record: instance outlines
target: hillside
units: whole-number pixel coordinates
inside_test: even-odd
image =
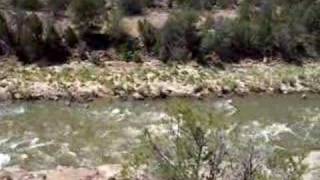
[[[113,60],[135,61],[136,62],[157,59],[167,62],[185,62],[194,60],[202,64],[220,65],[225,62],[238,62],[246,58],[254,59],[259,61],[278,58],[291,62],[301,64],[304,59],[319,59],[320,45],[320,3],[316,0],[305,0],[294,3],[287,1],[244,0],[240,1],[221,0],[85,0],[8,0],[1,2],[1,13],[0,20],[1,54],[17,56],[19,60],[25,63],[44,62],[48,64],[64,63],[73,59],[89,60],[98,64],[112,56]]]

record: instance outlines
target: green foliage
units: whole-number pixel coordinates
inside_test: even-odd
[[[306,157],[306,153],[302,152],[298,153],[294,153],[283,150],[278,150],[274,152],[274,154],[268,160],[267,162],[268,166],[272,169],[276,169],[278,172],[280,174],[288,179],[293,180],[300,180],[304,174],[307,170],[308,166],[303,163],[303,161]]]
[[[199,39],[195,25],[198,20],[198,14],[191,10],[184,10],[173,13],[161,31],[160,38],[159,46],[160,44],[160,58],[166,61],[171,60],[185,61],[189,59],[196,53],[195,50],[197,47],[198,41]]]
[[[216,4],[216,0],[174,0],[176,1],[178,5],[185,7],[199,9],[210,9]]]
[[[24,62],[31,62],[40,58],[42,54],[43,50],[43,28],[42,23],[39,18],[36,14],[31,14],[24,19],[23,24],[21,28],[18,33],[18,41],[17,54],[20,60]]]
[[[43,6],[42,2],[39,0],[12,0],[11,4],[15,7],[25,10],[35,11],[41,9]]]
[[[45,39],[45,53],[44,55],[50,63],[59,63],[64,62],[66,61],[68,56],[69,56],[69,53],[67,49],[68,48],[63,45],[62,39],[58,33],[53,25],[50,25],[47,32]]]
[[[107,22],[107,28],[106,33],[111,39],[117,43],[118,42],[123,40],[125,36],[122,28],[120,23],[123,17],[123,13],[121,11],[117,10],[112,10],[112,11],[108,17]]]
[[[71,27],[68,27],[64,33],[64,38],[66,42],[69,47],[74,48],[77,44],[79,41],[78,37],[77,35]]]
[[[46,33],[46,37],[45,39],[47,44],[59,44],[62,40],[59,35],[54,26],[51,24],[50,26],[49,24],[47,35]]]
[[[10,52],[11,47],[10,47],[12,42],[11,41],[11,35],[8,28],[7,22],[4,16],[0,12],[0,55],[8,55]]]
[[[71,0],[48,0],[48,5],[50,9],[54,12],[56,12],[62,10],[66,10],[69,5],[71,2]]]
[[[229,7],[233,7],[231,6],[235,5],[235,1],[231,0],[216,0],[216,6],[220,8],[225,9]]]
[[[293,154],[284,150],[278,151],[273,149],[271,144],[259,144],[259,140],[238,138],[240,137],[237,133],[237,128],[230,129],[231,124],[221,120],[218,116],[212,113],[207,113],[196,106],[192,106],[182,102],[172,104],[168,109],[172,118],[165,120],[163,125],[160,126],[166,129],[163,134],[146,130],[140,147],[134,150],[135,154],[133,159],[126,170],[131,168],[138,169],[141,165],[148,168],[144,170],[154,176],[163,180],[207,180],[230,179],[269,180],[289,178],[291,180],[300,179],[307,169],[302,165],[302,161],[305,157],[303,153]],[[123,175],[133,178],[129,171],[125,171]],[[294,157],[300,157],[297,161]]]
[[[118,0],[118,5],[121,11],[126,15],[131,15],[142,14],[143,10],[146,5],[146,1],[144,0]]]
[[[211,167],[210,172],[207,179],[218,177],[224,173],[220,169],[222,166],[222,161],[226,156],[227,147],[222,140],[223,136],[220,130],[223,129],[223,125],[211,114],[202,113],[197,109],[189,106],[183,103],[177,103],[175,106],[170,108],[171,113],[178,119],[171,119],[168,125],[169,134],[163,139],[162,135],[157,135],[147,131],[145,133],[146,143],[143,148],[144,152],[135,159],[136,162],[145,163],[142,158],[149,158],[156,161],[156,166],[152,168],[160,179],[167,180],[173,179],[178,180],[201,180],[205,172],[202,171],[204,167]]]
[[[155,49],[154,48],[158,40],[158,35],[157,37],[158,32],[154,26],[147,21],[145,20],[143,21],[139,21],[138,23],[139,29],[144,47],[146,48],[147,52],[152,52],[150,51]]]
[[[195,59],[203,61],[209,56],[213,54],[220,59],[227,61],[237,61],[248,57],[256,59],[261,59],[266,56],[279,56],[287,60],[298,61],[306,57],[315,59],[320,57],[320,4],[318,0],[243,0],[238,7],[239,16],[233,20],[226,20],[219,22],[213,18],[213,23],[205,27],[195,26],[200,24],[196,9],[200,11],[219,8],[235,7],[236,2],[232,0],[173,0],[180,7],[174,10],[162,30],[159,31],[146,21],[138,23],[142,41],[148,53],[159,56],[162,60],[167,61],[171,60],[180,61]],[[110,9],[105,9],[105,0],[10,0],[11,4],[20,9],[35,11],[42,8],[44,2],[54,12],[67,9],[71,10],[73,21],[79,33],[79,40],[73,31],[69,29],[65,32],[64,38],[69,46],[73,47],[81,39],[85,39],[84,34],[94,34],[100,31],[105,19],[106,35],[106,41],[110,41],[112,45],[117,45],[129,44],[130,39],[123,31],[120,24],[123,15],[133,15],[143,13],[145,7],[151,7],[154,0],[117,0]],[[39,35],[42,27],[35,27],[31,24],[27,26],[26,19],[22,28],[18,28],[20,32],[14,37],[9,31],[5,21],[0,15],[0,36],[8,41],[15,38],[17,42],[9,44],[17,44],[20,53],[24,49],[21,41],[33,42],[23,35],[29,33]],[[35,46],[39,46],[44,39],[38,36],[33,38],[40,44]],[[136,53],[128,51],[125,57],[134,57]]]
[[[320,3],[319,2],[317,3],[313,3],[304,11],[306,11],[303,16],[303,20],[305,23],[305,25],[309,32],[315,32],[320,34],[320,10],[319,12],[320,7]]]
[[[7,22],[5,18],[2,14],[1,12],[0,14],[0,39],[3,40],[8,40],[9,31],[8,29]]]
[[[127,39],[127,41],[119,45],[118,52],[119,52],[122,59],[123,60],[129,62],[141,62],[140,51],[139,47],[138,46],[138,42],[136,40],[132,39]]]
[[[81,31],[85,31],[91,26],[89,25],[94,25],[96,20],[100,18],[98,17],[101,16],[102,12],[104,9],[105,1],[103,0],[73,0],[70,5],[71,12],[73,13],[73,20],[78,26]]]
[[[315,32],[313,29],[314,25],[311,25],[307,22],[316,22],[316,15],[315,17],[312,9],[317,6],[316,2],[313,3],[309,0],[298,2],[295,5],[285,4],[282,6],[283,10],[279,13],[277,15],[274,21],[276,23],[273,28],[274,38],[274,42],[275,46],[285,58],[290,59],[296,59],[302,57],[314,57],[319,56],[315,50],[315,38],[316,40]]]
[[[284,59],[291,60],[297,60],[304,57],[319,57],[317,46],[317,39],[318,23],[320,19],[317,6],[320,4],[315,2],[311,3],[312,0],[301,1],[295,4],[273,1],[261,1],[259,10],[256,9],[255,1],[249,0],[245,0],[240,3],[239,17],[232,21],[223,22],[222,27],[215,28],[214,30],[209,29],[205,31],[212,31],[215,33],[204,33],[202,40],[201,50],[204,55],[215,52],[219,55],[221,59],[228,60],[238,60],[245,57],[252,57],[257,58],[265,56],[274,56],[281,55]],[[274,9],[280,9],[275,12]]]

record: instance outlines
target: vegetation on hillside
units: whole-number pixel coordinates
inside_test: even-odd
[[[245,58],[262,59],[266,57],[279,57],[290,62],[302,62],[302,58],[315,59],[320,58],[320,3],[316,0],[283,1],[277,0],[189,0],[169,0],[165,6],[161,5],[162,9],[170,9],[171,15],[162,29],[158,29],[146,21],[139,22],[140,37],[134,48],[122,48],[131,46],[132,42],[136,41],[122,33],[119,23],[124,16],[142,15],[147,11],[151,11],[159,2],[155,0],[50,0],[9,0],[8,4],[17,14],[14,21],[22,28],[17,31],[7,18],[5,9],[0,16],[0,36],[2,41],[1,52],[8,46],[12,49],[11,53],[15,54],[24,62],[34,62],[40,59],[50,59],[54,61],[50,54],[42,53],[42,43],[47,43],[46,47],[60,46],[66,48],[65,52],[78,47],[76,43],[87,42],[87,46],[91,44],[100,44],[89,48],[81,48],[87,51],[93,50],[97,47],[104,48],[115,46],[124,57],[140,54],[146,54],[154,56],[167,62],[195,60],[207,64],[219,62],[237,62]],[[58,38],[46,38],[45,35],[52,32],[52,28],[47,28],[48,22],[55,21],[61,12],[74,23]],[[213,18],[215,11],[229,9],[237,12],[237,16],[232,18],[217,19]],[[52,20],[39,18],[38,12],[49,12],[53,14]],[[27,32],[35,35],[28,39],[23,35]],[[31,29],[34,23],[39,24],[36,29]],[[71,53],[62,53],[63,56],[67,56]],[[92,41],[100,41],[97,43],[92,43]],[[59,45],[49,45],[53,43]],[[140,47],[136,47],[137,43]]]

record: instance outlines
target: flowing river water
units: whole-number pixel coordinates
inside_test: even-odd
[[[59,165],[80,167],[79,166],[91,167],[109,163],[119,163],[130,149],[137,145],[141,134],[146,127],[156,132],[161,130],[162,119],[168,118],[167,110],[168,104],[174,103],[177,99],[167,100],[133,101],[109,101],[101,100],[85,105],[67,105],[62,102],[20,102],[0,105],[0,167],[17,165],[23,168],[31,170],[48,169],[53,168]],[[302,150],[306,152],[317,152],[320,148],[320,95],[308,95],[308,98],[301,98],[301,95],[269,96],[250,96],[242,98],[222,99],[210,98],[203,100],[185,99],[186,102],[199,107],[205,112],[213,112],[221,115],[221,121],[232,122],[238,125],[248,137],[258,137],[261,141],[270,142],[279,147],[294,150]]]

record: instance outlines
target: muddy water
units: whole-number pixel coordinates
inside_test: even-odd
[[[166,113],[168,104],[175,103],[175,98],[170,100],[144,101],[99,101],[86,105],[74,105],[70,106],[57,102],[29,102],[0,105],[0,167],[17,165],[24,168],[33,170],[53,168],[58,165],[75,166],[94,166],[109,163],[119,163],[128,151],[138,143],[138,137],[145,127],[161,131],[161,119],[169,118]],[[190,104],[200,107],[204,112],[210,111],[221,115],[221,120],[235,124],[241,129],[241,133],[245,134],[244,138],[250,137],[257,138],[264,142],[270,142],[279,147],[294,150],[317,151],[320,147],[320,96],[311,95],[306,99],[302,99],[300,95],[287,95],[285,96],[256,96],[241,98],[227,99],[185,100]]]

